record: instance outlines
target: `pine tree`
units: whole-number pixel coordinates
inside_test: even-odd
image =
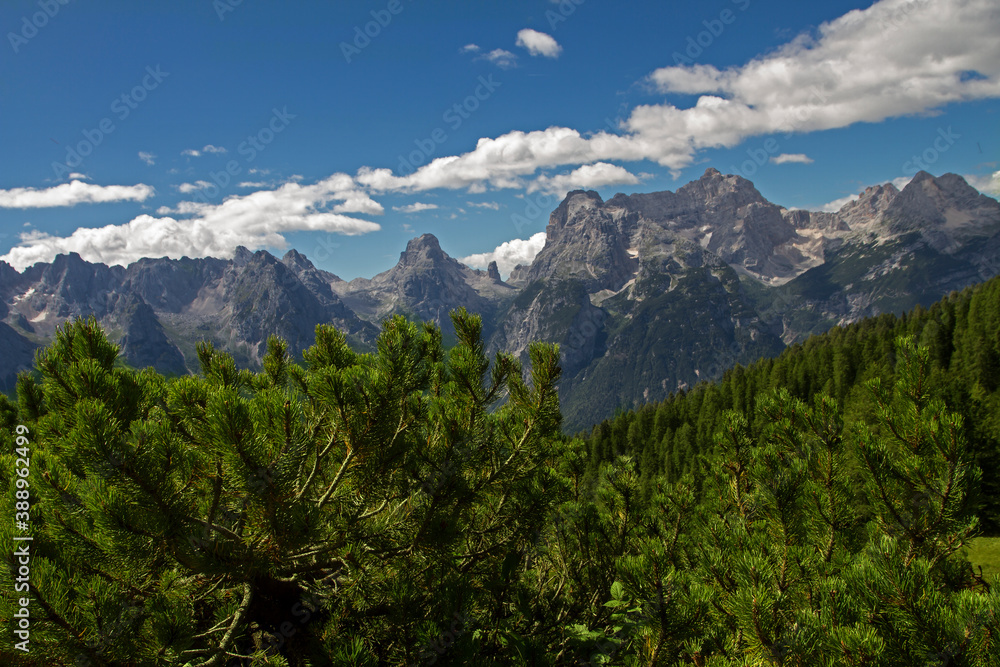
[[[445,637],[455,658],[480,651],[499,635],[491,612],[504,605],[510,580],[560,490],[551,467],[558,452],[557,348],[532,344],[530,378],[525,382],[518,362],[505,354],[487,362],[479,319],[461,311],[452,315],[459,344],[446,354],[437,327],[418,327],[398,317],[386,321],[375,353],[355,354],[340,331],[321,325],[301,367],[291,362],[285,343],[272,339],[260,373],[237,369],[232,358],[203,343],[198,350],[203,374],[168,381],[149,370],[135,372],[116,363],[118,352],[93,320],[69,322],[37,360],[40,382],[24,375],[19,384],[18,422],[28,426],[34,446],[30,479],[33,530],[31,658],[13,652],[5,635],[1,650],[5,664],[88,665],[293,665],[407,663],[436,657]],[[3,585],[0,616],[9,619],[17,603],[11,585]],[[3,483],[3,505],[13,512],[13,482]],[[5,525],[0,533],[9,545],[11,528]]]

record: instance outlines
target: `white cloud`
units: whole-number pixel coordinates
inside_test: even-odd
[[[429,210],[439,209],[439,205],[428,203],[417,202],[402,206],[394,206],[393,209],[395,211],[409,214]]]
[[[858,199],[860,195],[854,194],[840,198],[827,203],[819,207],[819,210],[823,212],[833,213],[837,212],[847,204]]]
[[[649,79],[665,93],[700,94],[693,107],[679,108],[669,103],[636,106],[622,124],[622,135],[601,131],[586,136],[573,128],[555,127],[529,132],[513,131],[495,138],[481,138],[472,152],[438,158],[405,177],[396,176],[388,169],[361,168],[357,179],[374,190],[419,191],[437,188],[524,188],[524,178],[543,168],[590,164],[601,161],[653,161],[675,172],[693,163],[700,150],[736,146],[750,137],[777,133],[808,132],[845,127],[860,122],[879,122],[892,117],[929,113],[949,103],[1000,97],[1000,15],[993,0],[882,0],[865,9],[852,11],[819,27],[816,36],[802,35],[775,51],[756,58],[741,66],[720,70],[710,66],[666,67],[653,72]]]
[[[39,232],[22,232],[20,244],[0,259],[21,270],[37,262],[51,261],[58,253],[76,252],[89,261],[126,265],[142,257],[231,257],[236,246],[241,245],[254,249],[266,247],[285,248],[287,244],[283,234],[301,231],[319,231],[349,235],[358,235],[380,230],[378,223],[343,215],[350,212],[380,214],[384,209],[358,188],[349,175],[339,173],[314,184],[286,183],[274,190],[263,190],[241,196],[232,196],[217,204],[181,201],[175,212],[192,216],[187,219],[141,215],[127,223],[96,228],[79,228],[67,237],[58,237]]]
[[[887,118],[930,111],[951,102],[1000,96],[1000,42],[994,38],[1000,28],[1000,16],[992,0],[882,0],[863,10],[854,10],[819,27],[817,36],[802,35],[771,54],[754,59],[746,65],[720,71],[710,66],[665,67],[654,72],[650,78],[662,91],[713,96],[716,101],[697,116],[703,123],[703,131],[724,131],[721,145],[729,145],[748,136],[776,132],[803,132],[843,127],[859,122],[878,122]],[[676,122],[674,107],[660,107],[660,112],[645,121]],[[697,133],[694,146],[710,142],[711,133]],[[633,118],[632,130],[641,129],[640,119]],[[968,72],[977,72],[982,76],[968,77]]]
[[[551,176],[541,175],[526,187],[529,193],[540,190],[562,197],[572,189],[592,189],[610,185],[629,184],[633,185],[639,183],[639,179],[621,166],[599,162],[594,164],[582,166],[572,172]]]
[[[144,201],[155,194],[154,188],[148,185],[142,184],[131,186],[114,185],[106,186],[85,183],[79,180],[45,189],[27,188],[16,188],[0,191],[0,208],[36,208],[69,207],[82,203],[101,203],[123,201]]]
[[[183,183],[176,187],[181,193],[186,194],[202,190],[210,187],[214,184],[203,180],[199,180],[194,183]]]
[[[906,187],[912,179],[912,176],[903,176],[892,179],[891,183],[900,191]]]
[[[202,154],[199,150],[193,149],[186,149],[181,152],[182,156],[194,157],[198,157]]]
[[[203,147],[202,150],[203,153],[214,153],[223,154],[227,152],[227,149],[223,147],[218,147],[210,144]]]
[[[789,163],[811,164],[815,161],[806,155],[801,153],[799,154],[780,154],[770,158],[770,162],[777,165]]]
[[[73,172],[68,175],[69,180],[91,180],[90,177],[81,173]]]
[[[480,57],[504,69],[510,68],[516,65],[517,56],[510,52],[500,48],[496,48]]]
[[[492,251],[487,253],[474,254],[460,259],[460,261],[473,268],[486,269],[491,261],[496,261],[502,278],[506,279],[510,273],[518,264],[529,265],[534,258],[544,246],[546,238],[545,232],[539,232],[527,239],[515,239],[503,243]]]
[[[516,45],[523,48],[527,49],[530,55],[535,56],[543,56],[551,58],[557,58],[563,50],[554,38],[547,34],[526,28],[521,30],[517,34]]]
[[[498,211],[500,207],[499,203],[494,201],[488,202],[474,202],[468,201],[467,204],[472,207],[482,208],[487,209]]]
[[[146,165],[151,166],[155,164],[156,155],[149,152],[140,151],[138,154],[139,159],[143,161]]]
[[[485,192],[484,182],[496,188],[522,188],[525,184],[521,178],[541,168],[572,164],[589,164],[604,159],[641,160],[646,156],[634,139],[601,132],[586,138],[577,131],[569,128],[551,127],[530,132],[514,131],[494,139],[481,138],[472,152],[463,155],[437,158],[408,176],[396,176],[388,169],[361,168],[357,175],[357,181],[376,191],[420,191],[441,188],[469,188],[471,192]]]
[[[262,182],[245,181],[239,183],[236,187],[245,188],[258,188],[269,187],[270,183]]]
[[[995,197],[1000,196],[1000,170],[990,175],[983,176],[973,175],[965,175],[964,178],[970,185],[984,194]]]
[[[465,53],[474,52],[478,52],[481,48],[473,42],[462,47],[461,52]]]

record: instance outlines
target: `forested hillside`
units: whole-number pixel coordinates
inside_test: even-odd
[[[883,315],[834,329],[789,348],[776,358],[761,360],[748,367],[738,366],[726,372],[719,381],[702,383],[689,391],[677,393],[665,401],[619,415],[596,426],[588,439],[588,464],[592,470],[622,454],[635,455],[646,484],[658,474],[674,482],[685,473],[697,471],[698,455],[710,452],[727,410],[737,410],[754,425],[756,401],[774,388],[784,388],[793,396],[810,403],[819,395],[832,397],[842,405],[846,422],[863,422],[873,414],[873,398],[864,383],[874,378],[890,384],[895,378],[895,338],[909,335],[928,349],[930,362],[929,388],[953,410],[964,416],[963,432],[983,473],[980,498],[982,527],[990,534],[1000,534],[1000,326],[1000,278],[951,295],[928,309],[918,308],[904,316]]]
[[[0,541],[21,546],[6,553],[0,603],[0,663],[22,667],[426,665],[581,665],[810,666],[1000,665],[1000,579],[985,577],[966,560],[966,549],[982,529],[981,479],[996,434],[998,280],[898,322],[887,317],[827,334],[772,360],[598,428],[590,442],[561,435],[556,384],[560,373],[556,346],[532,344],[528,380],[510,354],[486,358],[480,319],[461,310],[451,315],[458,344],[445,351],[438,327],[387,319],[374,353],[358,355],[335,328],[320,325],[300,367],[281,340],[271,339],[260,373],[239,369],[232,358],[207,344],[199,346],[202,374],[169,379],[125,366],[95,320],[69,322],[36,360],[36,373],[20,375],[16,402],[0,397],[1,463],[0,504],[13,520],[0,523]]]

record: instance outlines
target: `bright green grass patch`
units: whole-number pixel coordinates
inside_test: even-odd
[[[978,566],[982,566],[983,575],[1000,575],[1000,537],[980,537],[973,540],[966,552],[967,557],[978,573]]]

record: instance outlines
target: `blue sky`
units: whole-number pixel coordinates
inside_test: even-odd
[[[123,0],[6,0],[0,7],[0,147],[0,258],[19,268],[74,250],[89,260],[122,265],[142,256],[228,256],[238,244],[281,254],[292,246],[343,278],[370,277],[394,265],[407,240],[426,231],[437,235],[447,253],[480,265],[496,256],[504,273],[539,250],[548,215],[570,188],[596,189],[601,195],[676,189],[711,167],[750,178],[765,197],[789,208],[822,208],[880,182],[904,183],[918,168],[962,174],[984,193],[1000,193],[1000,8],[994,0],[896,0],[810,3],[755,0],[613,3],[606,0],[510,0],[487,2],[397,0],[279,3],[260,0],[178,0],[137,3]]]

